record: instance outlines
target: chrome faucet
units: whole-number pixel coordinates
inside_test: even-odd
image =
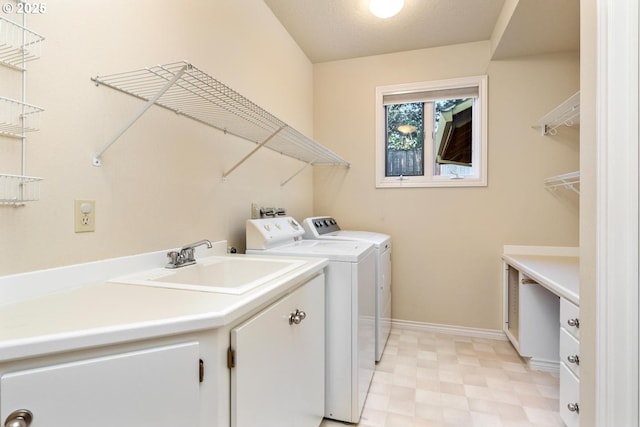
[[[170,261],[165,267],[168,268],[177,268],[197,263],[194,256],[195,248],[199,246],[205,245],[209,248],[212,248],[212,243],[208,240],[205,239],[185,246],[178,251],[171,251],[167,253],[167,257],[168,257]]]

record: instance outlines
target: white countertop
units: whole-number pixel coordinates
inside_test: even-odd
[[[89,284],[0,306],[0,362],[22,358],[89,347],[216,328],[229,324],[285,294],[321,272],[328,262],[324,259],[304,258],[304,264],[292,271],[240,295],[173,289],[107,282],[102,280]],[[47,276],[40,274],[39,279]]]
[[[579,257],[567,255],[543,255],[503,254],[504,261],[511,265],[555,294],[568,300],[579,306]]]

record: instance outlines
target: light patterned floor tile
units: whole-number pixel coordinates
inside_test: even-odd
[[[558,413],[558,375],[539,371],[531,371],[518,355],[509,342],[400,328],[393,328],[382,359],[377,365],[363,413],[358,427],[557,427],[562,426]],[[320,427],[332,427],[352,425],[325,419]]]

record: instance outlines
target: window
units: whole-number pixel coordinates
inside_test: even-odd
[[[376,92],[376,187],[406,187],[487,186],[487,76],[477,76],[455,79],[378,87]]]

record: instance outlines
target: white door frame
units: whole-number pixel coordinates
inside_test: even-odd
[[[638,0],[597,0],[597,37],[598,59],[597,106],[597,216],[596,339],[596,427],[637,426],[640,418],[638,412],[640,394],[639,390],[638,347],[639,343],[638,292],[639,219],[638,204],[638,82]]]

